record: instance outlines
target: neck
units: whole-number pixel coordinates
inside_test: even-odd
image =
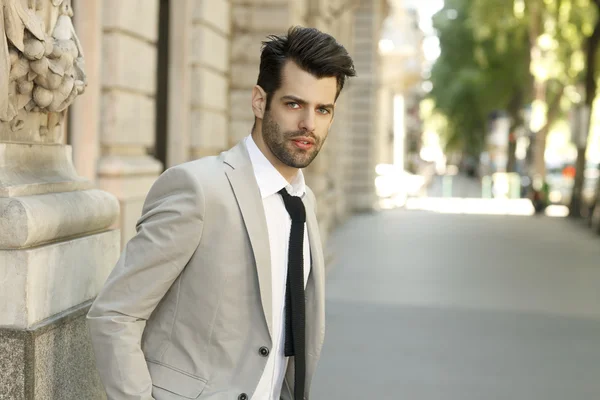
[[[298,168],[291,167],[281,162],[271,151],[264,141],[261,132],[261,127],[258,121],[252,132],[252,137],[254,141],[259,149],[267,159],[282,176],[290,183],[292,182],[297,175],[299,170]]]

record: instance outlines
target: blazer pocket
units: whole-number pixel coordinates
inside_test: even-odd
[[[167,391],[187,399],[197,399],[205,388],[207,382],[204,380],[178,371],[170,367],[147,360],[148,367],[151,377],[153,386]]]

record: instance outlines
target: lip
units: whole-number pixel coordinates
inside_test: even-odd
[[[294,146],[299,149],[304,150],[302,151],[307,151],[311,150],[314,146],[313,142],[307,140],[305,144],[304,141],[300,139],[293,139],[292,141]]]
[[[290,140],[300,142],[306,142],[311,145],[314,145],[315,143],[314,139],[309,137],[304,137],[295,137]]]

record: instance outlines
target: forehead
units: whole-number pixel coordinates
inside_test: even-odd
[[[293,62],[289,61],[284,66],[282,73],[282,85],[278,91],[281,96],[292,95],[299,97],[310,103],[323,104],[334,104],[337,90],[337,81],[335,77],[331,77],[317,78],[310,73],[303,70]]]

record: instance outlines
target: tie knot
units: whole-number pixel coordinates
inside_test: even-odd
[[[306,214],[304,205],[300,197],[290,195],[285,188],[284,188],[279,191],[281,195],[284,202],[285,207],[293,222],[299,222],[303,223],[306,222]]]

